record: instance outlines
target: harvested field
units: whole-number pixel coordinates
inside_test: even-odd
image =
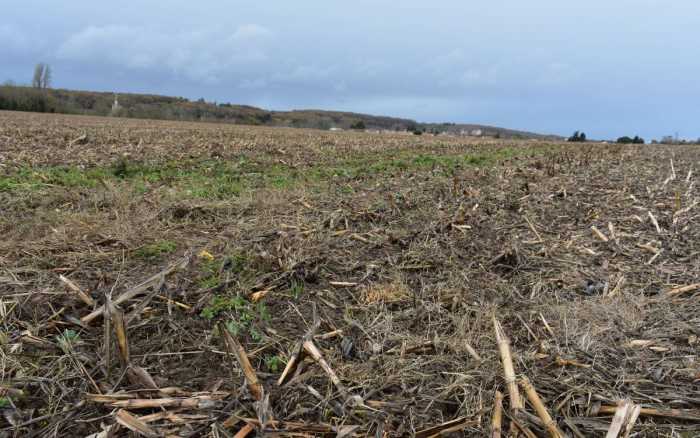
[[[319,131],[0,112],[0,199],[1,437],[158,436],[187,437],[304,436],[491,436],[493,428],[526,436],[637,436],[682,437],[700,436],[700,194],[696,173],[700,159],[698,146],[557,144],[444,137]]]

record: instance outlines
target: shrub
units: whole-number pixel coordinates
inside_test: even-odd
[[[575,133],[570,137],[568,139],[569,142],[586,142],[586,134],[583,132],[575,131]]]
[[[54,98],[46,93],[45,90],[25,87],[4,86],[0,86],[0,109],[19,111],[44,112],[48,112],[52,113],[58,110],[56,102]]]
[[[638,136],[636,136],[633,138],[631,138],[627,136],[624,136],[617,139],[617,143],[624,144],[643,144],[645,143],[644,139]]]

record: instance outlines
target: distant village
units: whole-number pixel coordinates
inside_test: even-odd
[[[438,131],[440,132],[419,131],[422,133],[431,133],[437,135],[462,136],[479,137],[485,136],[482,129],[474,129],[472,130],[462,129],[458,131]],[[416,133],[409,130],[385,129],[362,129],[362,131],[369,133],[389,133],[393,134],[400,133],[411,134]],[[329,131],[337,132],[344,131],[344,129],[339,127],[330,127]],[[356,130],[358,129],[347,129],[350,131]]]

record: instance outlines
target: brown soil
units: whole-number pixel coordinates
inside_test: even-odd
[[[241,436],[265,433],[292,436],[485,436],[490,433],[495,391],[504,393],[503,435],[516,423],[536,436],[549,436],[530,400],[521,412],[513,412],[493,325],[497,319],[509,341],[516,378],[528,377],[558,428],[569,436],[605,436],[619,400],[629,400],[643,408],[631,431],[637,436],[697,436],[700,432],[700,284],[700,244],[699,147],[691,146],[581,144],[567,145],[445,137],[353,133],[26,114],[0,112],[0,293],[3,436],[191,436]],[[242,189],[232,196],[195,196],[175,174],[157,180],[114,173],[120,162],[155,167],[181,163],[206,177],[210,162],[229,163],[244,158],[255,165],[239,175]],[[244,349],[260,385],[245,379],[235,343]],[[57,171],[106,172],[96,180],[72,182]],[[118,302],[108,318],[85,319],[109,297]],[[121,304],[118,297],[154,275],[147,288]],[[124,319],[128,356],[118,341],[120,320]],[[59,276],[63,276],[96,303],[90,306]],[[278,385],[286,365],[300,351],[296,364]],[[187,266],[158,277],[158,273],[180,261]],[[330,167],[335,174],[308,175]],[[268,181],[264,175],[275,173],[281,180]]]

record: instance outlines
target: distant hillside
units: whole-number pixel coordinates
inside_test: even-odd
[[[207,102],[202,99],[194,101],[185,98],[143,94],[121,93],[117,95],[118,105],[114,105],[115,93],[54,89],[41,90],[28,87],[0,86],[0,109],[20,111],[49,112],[91,115],[173,120],[219,122],[226,123],[323,129],[348,129],[357,128],[375,130],[411,131],[431,133],[446,133],[468,135],[497,136],[504,138],[558,138],[554,136],[548,136],[493,127],[477,125],[438,123],[421,123],[408,119],[345,112],[316,110],[270,111],[250,106],[225,103]]]
[[[458,135],[466,135],[518,139],[533,139],[556,140],[563,140],[564,137],[553,135],[540,134],[526,131],[521,131],[485,125],[471,124],[447,123],[424,123],[420,125],[428,132],[441,132]]]

